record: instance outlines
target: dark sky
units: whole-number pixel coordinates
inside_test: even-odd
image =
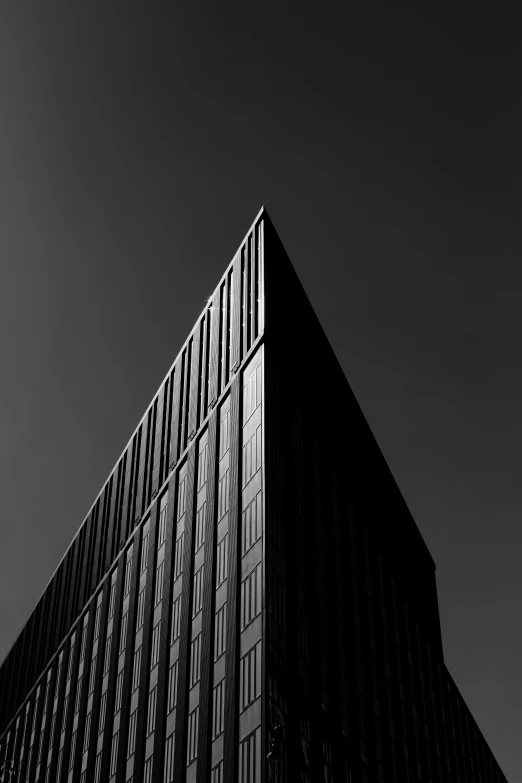
[[[403,12],[393,4],[364,4],[366,13],[349,4],[195,3],[5,3],[0,31],[0,357],[0,493],[2,504],[0,659],[17,635],[261,205],[266,205],[402,492],[435,559],[446,662],[509,781],[520,780],[522,720],[521,460],[522,426],[520,211],[521,203],[520,18],[474,14],[467,18],[433,17],[430,3]]]

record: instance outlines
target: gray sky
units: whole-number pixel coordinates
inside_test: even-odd
[[[0,659],[6,654],[261,204],[267,207],[402,492],[435,559],[446,662],[509,781],[521,779],[522,616],[520,444],[522,440],[520,192],[519,18],[434,19],[426,9],[402,14],[392,3],[354,14],[347,4],[294,9],[284,4],[191,4],[168,11],[160,4],[95,4],[8,3],[3,6],[0,34],[0,368],[0,489],[2,500],[2,546],[0,552]]]

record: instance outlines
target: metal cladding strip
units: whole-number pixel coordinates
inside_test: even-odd
[[[112,489],[109,508],[108,509],[108,518],[107,537],[104,570],[109,569],[118,550],[115,540],[115,536],[117,535],[117,508],[116,504],[119,486],[118,488],[117,473],[113,481],[111,478]]]
[[[187,369],[192,351],[192,337],[188,342],[187,346],[182,355],[181,370],[180,404],[179,425],[179,432],[178,453],[181,454],[184,450],[186,446],[187,432],[187,427],[188,421],[187,416],[188,394],[190,390],[190,373]]]
[[[63,636],[67,633],[71,626],[72,621],[73,593],[72,588],[74,577],[74,566],[77,555],[76,547],[69,549],[66,557],[68,573],[64,597],[64,617]],[[25,682],[24,692],[27,691],[28,682]]]
[[[158,678],[158,691],[156,711],[156,720],[154,740],[154,780],[162,780],[163,758],[165,743],[166,719],[166,711],[165,707],[168,696],[169,659],[170,651],[170,628],[169,624],[172,600],[172,573],[175,532],[175,488],[176,473],[171,478],[168,485],[168,496],[164,564],[162,610]],[[157,772],[160,767],[161,773]]]
[[[129,521],[128,510],[132,460],[132,449],[129,445],[125,454],[124,465],[125,469],[123,477],[123,495],[121,501],[120,537],[119,544],[120,549],[124,545],[129,536]]]
[[[153,456],[152,488],[152,497],[154,498],[162,481],[160,474],[162,468],[161,461],[165,431],[165,415],[166,389],[164,384],[157,398],[156,422],[154,443]]]
[[[95,505],[85,524],[82,527],[81,533],[78,537],[78,545],[77,560],[75,574],[73,606],[73,614],[77,619],[83,605],[83,594],[85,590],[85,585],[82,581],[85,567],[84,553],[87,549],[89,537],[91,533],[92,521],[92,517],[95,512]]]
[[[201,347],[200,342],[200,330],[199,325],[193,332],[193,338],[191,356],[191,366],[187,368],[190,375],[190,386],[188,404],[188,427],[187,440],[190,440],[196,434],[197,420],[197,408],[200,376],[199,369],[199,359]]]
[[[135,477],[134,506],[134,522],[141,520],[143,499],[145,469],[147,438],[147,416],[144,416],[140,426],[138,442],[139,446],[139,459]]]
[[[107,516],[107,510],[110,494],[110,479],[104,487],[103,496],[103,501],[100,507],[100,513],[99,522],[96,528],[96,541],[94,554],[91,561],[86,565],[89,569],[91,593],[95,590],[97,583],[104,573],[104,552],[106,536]]]
[[[239,496],[239,464],[241,427],[240,416],[240,374],[233,379],[231,386],[230,421],[231,425],[230,440],[230,465],[229,542],[228,580],[227,587],[227,631],[225,671],[224,755],[224,780],[237,780],[237,753],[238,723],[237,664],[239,617],[240,608],[239,595],[239,580],[238,575],[240,538],[238,534]]]
[[[96,669],[92,705],[92,716],[90,730],[91,736],[89,740],[89,755],[87,768],[87,774],[90,775],[93,767],[95,746],[94,737],[98,735],[93,732],[98,722],[100,701],[101,697],[100,688],[103,677],[103,666],[107,634],[107,623],[111,586],[110,581],[106,580],[102,589],[102,598],[99,628]],[[89,686],[91,662],[83,670],[84,681],[87,685],[87,691]],[[77,751],[80,744],[83,745],[84,737],[78,735],[76,746]],[[55,779],[57,770],[51,769],[51,779]],[[112,644],[110,653],[114,654],[116,645]],[[94,617],[96,617],[96,604],[93,603]],[[88,646],[92,651],[93,636]],[[62,779],[65,774],[62,762]],[[74,690],[69,698],[74,699]],[[92,624],[94,633],[94,620]],[[57,763],[55,758],[53,764]]]
[[[96,553],[99,547],[99,541],[102,528],[102,519],[103,503],[97,502],[91,515],[82,552],[80,585],[79,594],[78,610],[80,613],[90,597],[93,580],[93,573],[96,561]]]
[[[123,695],[120,719],[118,752],[117,761],[117,777],[123,776],[126,762],[127,736],[131,698],[131,686],[135,632],[134,633],[138,600],[140,541],[141,529],[137,528],[130,546],[132,550],[132,562],[131,581],[129,598],[127,640],[125,651],[123,683]],[[113,715],[107,708],[107,716],[104,727],[103,750],[100,780],[109,780],[111,742],[113,723],[109,716]],[[126,558],[122,558],[123,568],[123,580],[125,577]]]
[[[89,607],[85,616],[88,616],[87,632],[85,648],[85,657],[83,661],[83,674],[81,682],[80,701],[80,707],[78,713],[78,722],[77,727],[76,742],[74,750],[75,754],[75,759],[73,769],[73,779],[79,777],[81,764],[81,756],[80,747],[83,741],[88,693],[89,668],[91,661],[91,656],[94,626],[93,618],[95,606],[93,601]],[[82,643],[82,629],[83,621],[79,625],[79,632],[78,646],[80,652]]]
[[[40,670],[45,667],[45,663],[48,658],[48,652],[50,645],[50,637],[52,632],[50,619],[51,621],[50,613],[54,590],[50,588],[42,605],[42,629],[40,633],[39,644],[39,662]]]
[[[175,465],[178,460],[179,421],[180,411],[181,379],[181,356],[177,362],[174,369],[173,384],[173,388],[169,391],[172,396],[171,403],[171,436],[169,454],[169,470]]]
[[[209,409],[216,402],[218,394],[219,355],[220,344],[219,340],[220,320],[220,298],[219,289],[214,293],[209,309],[211,322],[211,334],[210,355],[209,360],[210,364],[209,377],[209,386],[208,403]]]
[[[58,600],[61,584],[61,570],[62,564],[60,564],[53,581],[54,585],[51,590],[51,596],[49,606],[49,623],[48,621],[49,630],[46,641],[45,650],[45,658],[49,659],[56,649],[55,645],[55,641],[58,630],[57,616],[56,618]],[[19,686],[20,670],[18,673],[18,681],[17,685]]]
[[[155,556],[156,552],[155,542],[156,538],[157,503],[150,512],[150,525],[147,546],[148,546],[144,619],[142,630],[142,649],[140,667],[139,688],[137,714],[136,743],[134,759],[134,770],[140,770],[143,766],[145,746],[149,676],[149,666],[151,650],[151,640],[153,613],[151,609],[153,598]]]
[[[192,568],[193,561],[192,550],[192,533],[194,512],[195,466],[195,447],[193,446],[188,450],[187,465],[186,490],[186,502],[183,553],[182,595],[181,602],[181,628],[179,646],[178,681],[178,699],[176,711],[176,738],[174,754],[174,780],[178,781],[184,780],[185,776],[187,733],[187,714],[189,679],[188,675],[190,642],[191,614],[193,577]]]
[[[218,421],[217,410],[214,410],[209,419],[208,428],[208,447],[205,534],[205,567],[203,593],[202,639],[201,660],[200,705],[200,717],[198,743],[197,783],[207,783],[211,749],[211,733],[212,727],[211,710],[212,706],[213,638],[213,629],[215,598],[215,548],[216,526],[214,522],[216,517],[217,483],[216,478],[217,456],[217,439]]]
[[[124,584],[126,567],[126,561],[123,556],[119,561],[117,567],[118,573],[116,583],[115,605],[117,609],[114,614],[111,649],[110,654],[110,663],[108,671],[108,680],[106,714],[106,727],[109,737],[112,730],[112,722],[110,718],[114,713],[115,692],[117,675],[117,663],[119,656],[119,652],[122,615],[121,609],[123,601]],[[97,682],[94,692],[95,696],[93,717],[96,721],[94,725],[98,725],[101,696],[101,685],[104,677],[103,668],[104,658],[100,658],[98,663]],[[105,606],[102,610],[102,621],[104,625],[103,640],[105,645],[111,586],[110,580],[106,580],[104,588],[105,592],[104,601]],[[97,750],[96,745],[97,732],[93,732],[93,736],[90,745],[90,756],[87,780],[93,780],[95,759]],[[110,740],[105,746],[107,758],[110,753]],[[105,647],[99,649],[98,655],[105,654]]]
[[[237,370],[241,359],[240,354],[240,347],[241,337],[240,333],[241,327],[241,252],[237,252],[233,264],[231,306],[232,310],[231,317],[231,335],[230,358],[230,368],[231,372]]]
[[[143,448],[144,450],[143,421],[139,426],[136,435],[134,461],[133,478],[131,494],[131,509],[130,513],[131,517],[130,522],[131,530],[140,516],[138,502],[137,501],[139,488],[139,474],[140,464]]]

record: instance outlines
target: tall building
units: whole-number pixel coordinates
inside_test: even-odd
[[[6,780],[34,783],[230,783],[407,782],[498,783],[506,780],[444,664],[433,561],[384,460],[268,216],[262,208],[167,375],[0,669],[0,759]]]

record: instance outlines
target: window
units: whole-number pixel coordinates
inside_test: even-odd
[[[52,715],[51,722],[48,744],[49,747],[52,746],[54,739],[54,735],[56,720],[56,711],[54,711]]]
[[[136,631],[143,626],[144,619],[145,597],[146,587],[143,588],[139,594],[138,599],[137,613],[136,626]]]
[[[167,521],[167,495],[164,495],[161,501],[161,507],[158,524],[159,529],[158,536],[158,548],[163,544],[166,539]]]
[[[96,610],[94,626],[94,636],[93,641],[96,641],[98,639],[100,630],[101,610],[101,603],[99,598],[98,603]]]
[[[195,552],[197,552],[203,544],[205,539],[205,522],[206,500],[197,512],[196,518],[195,541]]]
[[[163,595],[163,586],[164,564],[164,559],[159,565],[157,569],[155,590],[154,607],[155,607],[161,602]]]
[[[127,759],[135,752],[136,738],[137,716],[137,708],[130,716],[129,721],[128,740]]]
[[[72,671],[72,665],[74,656],[75,642],[76,633],[73,633],[71,637],[69,652],[68,666],[67,673],[67,679],[70,679]]]
[[[110,592],[109,600],[108,621],[114,616],[115,610],[116,588],[116,584],[115,582],[111,585]]]
[[[81,662],[85,657],[86,652],[86,648],[87,630],[88,616],[86,616],[84,621],[84,625],[83,627],[81,643],[80,660]]]
[[[94,783],[100,783],[101,775],[101,770],[102,752],[97,754],[95,762]],[[59,774],[57,774],[57,780],[59,780]]]
[[[151,783],[152,779],[153,759],[153,755],[147,759],[145,763],[144,770],[143,783]]]
[[[219,587],[227,577],[227,546],[228,534],[226,534],[217,545],[216,562],[216,587]]]
[[[226,603],[216,612],[215,633],[215,652],[214,659],[217,660],[222,655],[225,650],[226,646]]]
[[[176,661],[170,666],[169,673],[168,686],[168,690],[167,713],[169,713],[173,710],[177,703],[177,681],[178,665],[178,661]]]
[[[185,499],[186,477],[184,476],[179,480],[178,493],[178,502],[177,519],[179,520],[185,511]]]
[[[147,738],[155,729],[156,714],[157,685],[149,693],[148,701],[147,718],[147,727],[146,734]]]
[[[168,738],[166,742],[165,752],[164,783],[173,783],[174,779],[174,746],[175,734],[171,734]]]
[[[198,469],[197,487],[197,491],[200,490],[207,480],[207,470],[208,448],[208,443],[205,443],[202,448],[199,454]]]
[[[179,638],[180,632],[181,606],[181,596],[177,596],[179,597],[174,601],[172,611],[171,643],[171,644]]]
[[[123,683],[124,671],[122,670],[117,674],[115,693],[115,714],[121,709],[122,701]]]
[[[242,516],[242,554],[244,555],[261,536],[262,516],[262,494],[260,491],[244,510]]]
[[[160,646],[160,636],[161,618],[154,628],[152,633],[151,656],[150,668],[151,670],[155,667],[159,660]]]
[[[92,717],[92,710],[88,712],[86,717],[84,733],[84,739],[83,754],[87,751],[89,744],[90,732]]]
[[[134,692],[139,685],[142,647],[141,646],[135,651],[134,656],[133,668],[132,685],[131,692]]]
[[[124,586],[124,598],[130,593],[131,586],[132,568],[132,555],[128,555],[125,569]]]
[[[229,506],[229,470],[228,467],[223,476],[220,478],[218,486],[218,522],[223,517],[228,510]]]
[[[261,612],[261,564],[260,564],[241,582],[241,631]]]
[[[56,780],[59,781],[61,776],[63,757],[63,747],[61,747],[58,753],[56,773]],[[30,767],[30,762],[28,762],[28,770]],[[99,779],[98,781],[95,781],[95,783],[99,783]],[[21,758],[23,758],[22,752],[21,754]]]
[[[259,696],[261,692],[261,642],[258,642],[251,650],[247,652],[240,662],[240,713]]]
[[[197,757],[197,741],[198,729],[199,707],[198,705],[188,716],[188,734],[187,763],[189,764]]]
[[[63,711],[62,723],[61,727],[61,731],[62,733],[65,729],[67,721],[68,714],[69,694],[66,694],[64,702]]]
[[[222,412],[222,417],[220,423],[220,445],[219,458],[221,459],[225,454],[228,450],[230,446],[230,411],[229,407],[226,411]]]
[[[112,638],[112,634],[106,639],[105,654],[104,661],[103,674],[106,674],[109,669]]]
[[[200,611],[202,607],[203,593],[203,577],[204,565],[194,574],[193,608],[193,617]]]
[[[191,643],[190,675],[190,688],[200,680],[200,663],[201,641],[201,634],[200,632]]]
[[[77,734],[77,730],[73,732],[71,739],[70,753],[69,764],[69,770],[70,770],[74,767],[75,754]]]
[[[214,739],[223,732],[224,718],[224,704],[225,682],[224,678],[219,682],[217,683],[213,690],[213,707],[212,738]]]
[[[89,682],[88,694],[90,695],[94,690],[95,682],[96,666],[97,660],[97,656],[95,655],[92,660],[91,663]]]
[[[81,695],[83,675],[80,675],[77,682],[76,695],[75,705],[74,710],[74,715],[78,712],[80,707]]]
[[[119,730],[112,737],[111,747],[110,764],[110,777],[116,773],[117,765],[118,744],[119,736]]]
[[[180,537],[176,542],[175,551],[174,579],[177,579],[181,575],[183,568],[183,549],[184,533],[182,533]]]
[[[244,385],[243,390],[243,404],[244,422],[245,424],[257,408],[261,401],[261,376],[262,368],[260,363],[251,373]]]
[[[220,761],[217,766],[214,767],[211,771],[211,783],[223,783],[223,761]]]
[[[239,745],[239,774],[238,783],[260,783],[261,779],[261,731],[259,727],[253,732]]]
[[[242,454],[242,487],[246,485],[261,466],[262,456],[262,428],[260,424],[256,430],[243,447]]]
[[[119,655],[124,651],[126,645],[126,641],[128,622],[128,612],[126,612],[122,619],[121,627],[120,632],[120,636]]]
[[[107,691],[104,691],[101,696],[99,717],[99,721],[98,734],[99,734],[104,730],[105,724],[106,711],[107,701]]]
[[[150,534],[150,530],[147,530],[143,535],[140,568],[140,574],[146,570],[148,561],[149,538]]]

